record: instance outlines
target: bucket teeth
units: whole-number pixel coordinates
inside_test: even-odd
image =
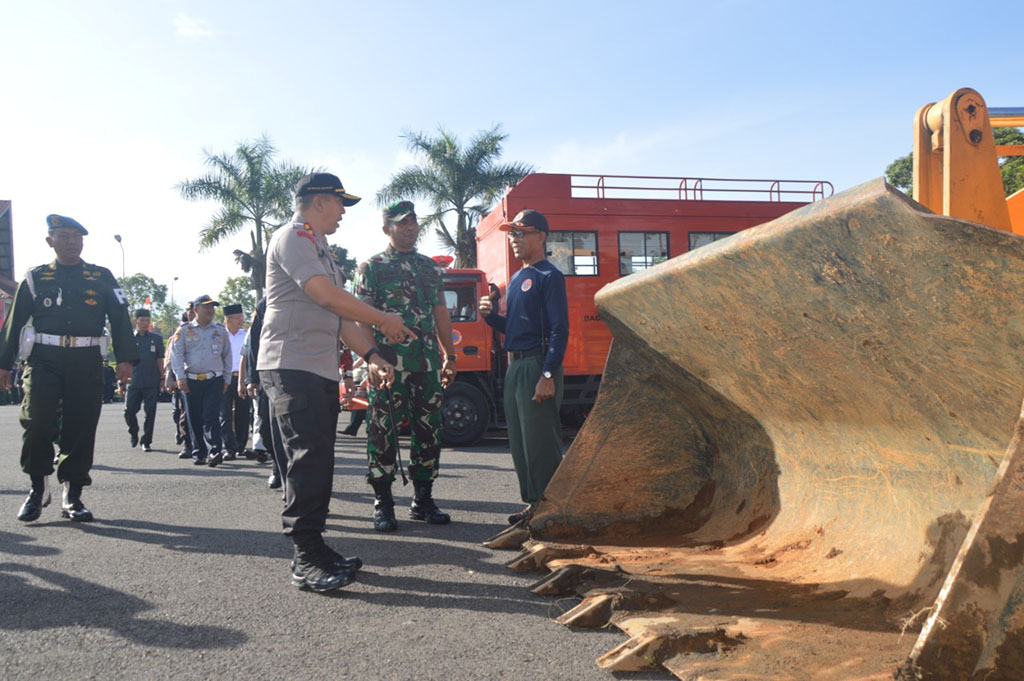
[[[592,573],[589,569],[578,565],[566,565],[555,570],[529,587],[530,592],[538,595],[561,596],[576,592],[578,585]]]
[[[665,633],[648,630],[639,632],[628,640],[597,659],[598,666],[609,671],[643,671],[662,667],[664,662],[678,656],[694,655],[703,656],[712,655],[718,657],[727,651],[743,643],[745,638],[741,633],[735,637],[729,635],[724,629],[717,627],[710,627],[705,629],[696,629],[681,633],[677,632]]]
[[[610,624],[617,598],[615,594],[601,593],[586,596],[579,604],[556,619],[558,623],[568,626],[582,628],[601,628]]]
[[[595,550],[589,546],[568,546],[537,543],[526,549],[505,565],[509,568],[516,570],[537,570],[543,568],[549,561],[563,559],[573,559],[595,554]]]
[[[529,531],[524,524],[519,524],[506,528],[494,536],[483,542],[483,545],[492,549],[515,550],[521,549],[524,543],[530,539]]]

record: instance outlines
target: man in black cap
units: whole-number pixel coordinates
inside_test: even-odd
[[[244,386],[244,379],[240,379],[239,373],[243,347],[248,333],[243,327],[245,319],[242,304],[229,304],[224,306],[224,325],[230,338],[232,361],[232,371],[230,377],[225,377],[229,387],[223,396],[220,414],[220,421],[225,453],[224,460],[229,462],[244,453],[249,436],[250,407],[248,399],[240,397],[238,387],[241,380]]]
[[[346,206],[353,206],[360,198],[347,193],[339,178],[329,173],[314,173],[303,177],[296,186],[296,213],[291,222],[278,229],[270,240],[267,257],[266,314],[261,332],[257,364],[261,388],[266,391],[283,439],[286,458],[285,507],[282,516],[284,531],[294,542],[295,556],[292,565],[292,584],[319,592],[339,588],[351,582],[363,561],[345,557],[328,547],[322,539],[332,493],[336,428],[339,411],[339,334],[347,346],[370,362],[375,380],[393,381],[393,370],[353,320],[377,326],[392,343],[413,336],[399,315],[385,313],[361,302],[342,288],[343,276],[330,251],[326,237],[337,230]]]
[[[152,445],[158,396],[164,389],[164,345],[162,336],[150,330],[151,312],[147,309],[138,309],[134,311],[135,325],[135,339],[140,359],[134,368],[125,398],[124,416],[128,429],[131,447],[136,447],[140,442],[137,415],[141,405],[145,411],[141,444],[143,452],[152,452]]]
[[[193,464],[215,467],[221,463],[224,456],[219,414],[222,396],[227,389],[226,377],[230,377],[232,366],[230,339],[224,326],[214,322],[214,307],[220,305],[206,294],[193,301],[196,313],[195,320],[180,327],[173,337],[174,352],[170,355],[178,388],[183,394],[192,442]]]
[[[109,270],[81,261],[85,228],[73,219],[57,215],[49,215],[47,243],[56,253],[54,262],[30,269],[17,289],[13,305],[0,334],[0,391],[9,389],[11,368],[19,355],[27,359],[20,419],[24,432],[21,459],[22,470],[31,478],[31,491],[16,517],[25,522],[36,520],[51,498],[45,482],[54,471],[54,440],[60,445],[56,465],[58,481],[64,484],[62,515],[74,521],[91,521],[93,516],[80,499],[84,487],[90,485],[96,429],[102,407],[102,369],[106,352],[105,322],[110,322],[119,380],[127,381],[138,358],[124,292]],[[61,420],[54,419],[59,406],[63,409]]]
[[[526,209],[498,228],[507,232],[515,256],[524,266],[511,277],[507,289],[507,316],[496,314],[490,294],[481,298],[478,308],[487,323],[505,335],[504,348],[508,353],[509,362],[504,384],[504,404],[510,449],[517,474],[522,500],[528,505],[508,518],[512,525],[529,516],[562,459],[562,437],[559,413],[563,388],[562,363],[568,339],[568,309],[564,275],[545,258],[549,227],[545,216],[536,210]]]

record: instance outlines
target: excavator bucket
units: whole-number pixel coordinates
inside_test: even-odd
[[[584,600],[559,620],[591,626],[617,625],[633,638],[598,661],[608,669],[639,669],[662,665],[685,679],[884,679],[899,673],[905,679],[1020,679],[1024,645],[1024,500],[1010,503],[1024,486],[1024,457],[1016,469],[1010,462],[1019,443],[1013,439],[1024,392],[1024,239],[1007,232],[933,214],[878,179],[609,285],[598,294],[596,306],[615,335],[597,403],[535,509],[525,556],[509,565],[552,570],[537,592],[574,591]]]

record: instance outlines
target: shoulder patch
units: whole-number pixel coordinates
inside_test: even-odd
[[[295,234],[298,236],[303,237],[311,241],[310,242],[315,244],[315,238],[311,234],[304,230],[295,230]]]

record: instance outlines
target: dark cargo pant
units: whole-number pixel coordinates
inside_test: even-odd
[[[152,445],[159,391],[158,387],[146,388],[137,388],[129,384],[125,397],[124,417],[130,435],[139,435],[139,426],[137,415],[141,406],[144,413],[144,417],[142,435],[140,439],[141,444]]]
[[[238,392],[239,377],[236,373],[224,378],[230,380],[227,391],[222,398],[220,417],[221,430],[224,450],[241,453],[245,450],[249,438],[250,412],[250,403],[248,399],[239,397]]]
[[[408,473],[411,479],[424,481],[436,479],[439,471],[440,433],[443,417],[441,410],[443,397],[439,372],[395,372],[395,383],[390,389],[395,422],[392,427],[386,390],[369,389],[370,414],[367,428],[368,482],[380,479],[391,481],[395,480],[398,432],[404,420],[408,419],[411,435]]]
[[[21,469],[30,476],[47,476],[54,472],[54,441],[59,444],[59,456],[56,468],[58,481],[86,486],[91,484],[90,472],[93,462],[96,430],[102,406],[103,366],[98,347],[68,348],[37,345],[30,355],[24,377],[24,396],[19,416],[24,431],[21,458]],[[58,408],[62,408],[62,417],[58,423]]]
[[[285,492],[285,507],[281,517],[285,535],[312,532],[323,534],[329,509],[334,475],[334,451],[338,416],[340,411],[338,383],[306,371],[281,369],[259,371],[261,386],[267,392],[273,416],[277,422],[287,461]]]
[[[522,501],[528,504],[536,504],[561,461],[562,455],[562,437],[559,413],[563,392],[563,371],[560,367],[553,375],[555,386],[555,397],[539,404],[532,400],[538,382],[541,377],[544,355],[539,355],[510,361],[505,378],[504,389],[504,405],[510,449],[518,478]]]

